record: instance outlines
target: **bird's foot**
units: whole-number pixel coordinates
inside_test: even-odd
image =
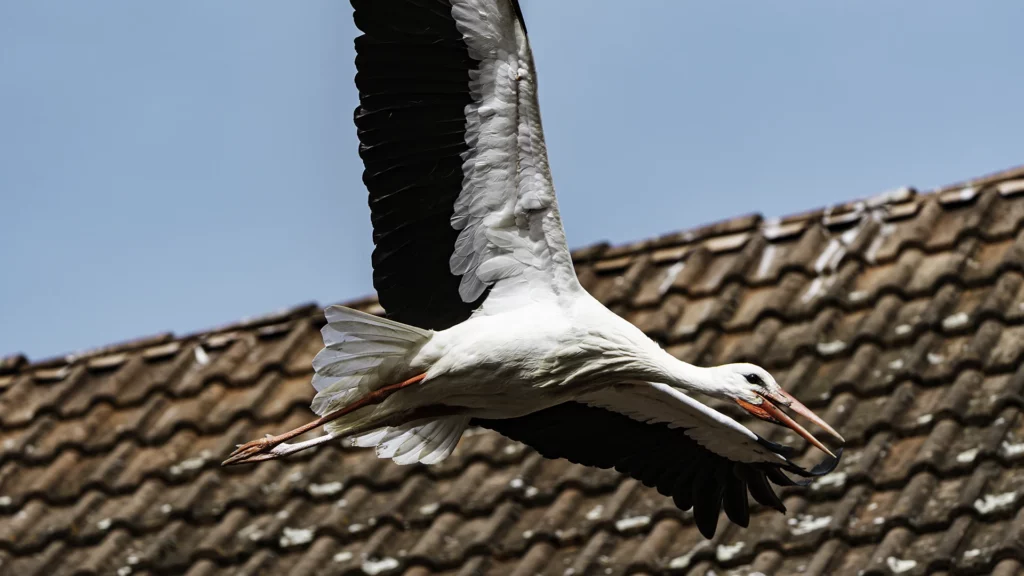
[[[222,462],[222,466],[226,466],[233,465],[256,462],[277,458],[279,455],[272,451],[287,438],[280,436],[275,436],[268,434],[263,438],[255,440],[238,446],[236,450],[232,452],[226,460]]]

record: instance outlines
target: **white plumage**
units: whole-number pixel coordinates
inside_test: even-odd
[[[691,392],[733,401],[757,417],[788,426],[831,455],[831,451],[780,410],[788,406],[838,437],[835,431],[786,393],[766,371],[749,363],[703,368],[676,360],[635,327],[607,309],[580,287],[566,243],[548,165],[536,94],[535,70],[520,8],[514,0],[354,0],[356,21],[365,34],[356,40],[360,108],[355,111],[374,227],[374,281],[389,320],[335,305],[327,309],[323,349],[315,359],[313,410],[322,418],[295,431],[243,445],[225,462],[230,464],[275,458],[343,436],[351,445],[376,447],[378,456],[403,464],[440,462],[452,452],[466,427],[477,423],[526,442],[548,457],[563,457],[592,466],[614,466],[671,495],[682,509],[692,506],[702,532],[709,536],[722,506],[734,522],[747,524],[747,489],[759,502],[783,509],[767,481],[789,482],[780,469],[804,476],[824,474],[836,465],[834,456],[810,472],[788,461],[789,450],[764,440],[729,417],[700,403]],[[284,441],[325,423],[327,435],[300,444]]]

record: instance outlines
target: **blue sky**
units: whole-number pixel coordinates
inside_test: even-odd
[[[371,294],[369,221],[351,117],[355,102],[351,8],[342,0],[183,2],[0,0],[0,355],[20,351],[36,359],[165,331],[189,332],[311,301],[331,303]],[[1024,19],[1024,3],[1007,1],[695,2],[672,0],[523,0],[540,78],[540,96],[553,170],[570,244],[576,247],[604,240],[621,243],[755,211],[777,216],[909,185],[925,189],[1024,163],[1024,80],[1019,25]]]

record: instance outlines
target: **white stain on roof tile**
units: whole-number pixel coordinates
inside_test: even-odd
[[[179,475],[184,472],[202,468],[205,463],[212,455],[209,450],[202,450],[198,456],[186,459],[175,465],[172,465],[169,471],[172,475]]]
[[[860,235],[864,228],[864,220],[862,220],[857,225],[847,230],[840,235],[841,242],[846,246],[852,245]],[[863,206],[859,205],[853,213],[858,214],[863,211]]]
[[[535,533],[531,530],[527,530],[521,533],[523,534],[521,535],[523,539],[527,539],[531,538],[534,534]]]
[[[800,536],[826,528],[833,521],[831,516],[816,517],[806,514],[801,514],[792,520],[790,531],[793,535]]]
[[[898,358],[894,360],[889,363],[889,368],[894,371],[899,370],[903,368],[904,364],[903,360]]]
[[[974,505],[975,509],[982,514],[986,514],[995,510],[1011,505],[1016,500],[1016,492],[1008,492],[994,495],[986,495],[982,498],[975,500]]]
[[[390,557],[383,557],[377,560],[365,560],[362,564],[361,569],[367,574],[372,576],[393,570],[399,566],[399,562],[397,559]]]
[[[891,556],[886,559],[886,564],[893,573],[898,574],[906,572],[913,569],[917,565],[916,561],[908,559],[904,560]]]
[[[286,547],[305,544],[312,541],[314,533],[313,529],[307,529],[284,527],[283,530],[283,534],[279,541],[280,547]]]
[[[649,524],[651,520],[649,516],[637,516],[633,517],[625,518],[616,521],[615,526],[617,530],[624,531],[645,526]]]
[[[978,549],[972,549],[965,551],[963,555],[965,559],[973,559],[981,554],[982,550]]]
[[[833,486],[838,487],[842,487],[847,482],[847,474],[844,472],[835,472],[815,479],[811,487],[814,490],[818,490]]]
[[[980,449],[976,448],[972,448],[959,453],[956,457],[957,462],[964,463],[969,463],[974,461]]]
[[[338,553],[333,556],[333,561],[337,563],[341,563],[349,561],[353,558],[353,553],[349,551],[343,551]]]
[[[105,518],[97,521],[97,528],[104,531],[109,529],[113,521],[109,518]]]
[[[197,344],[194,349],[194,357],[197,363],[204,366],[210,364],[210,358],[204,348],[199,344]]]
[[[928,353],[926,356],[928,362],[933,365],[937,365],[942,363],[945,359],[944,356],[936,353]]]
[[[707,541],[701,541],[701,542],[688,551],[687,553],[672,559],[669,563],[669,569],[681,569],[689,567],[690,564],[694,555],[704,549],[708,546]]]
[[[884,224],[872,240],[865,252],[865,259],[870,263],[875,263],[879,250],[887,238],[894,232],[895,228],[894,224]]]
[[[592,508],[586,515],[586,519],[591,521],[599,519],[602,516],[604,509],[603,505],[599,504]]]
[[[932,421],[934,417],[932,414],[923,414],[916,419],[917,423],[923,425],[928,423]]]
[[[358,523],[354,523],[354,524],[349,525],[348,530],[349,528],[349,532],[353,533],[361,531],[366,527],[362,524]]]
[[[238,536],[243,539],[247,538],[252,541],[259,541],[263,537],[263,533],[260,529],[259,525],[255,524],[250,524],[238,532]]]
[[[887,204],[904,202],[910,199],[914,193],[913,187],[904,186],[892,190],[888,190],[870,198],[867,201],[867,205],[872,208],[883,206]]]
[[[955,195],[956,199],[962,202],[967,202],[971,200],[975,197],[977,193],[977,189],[972,186],[968,186],[958,191]]]
[[[275,515],[276,518],[284,520],[285,519],[289,518],[290,514],[290,513],[287,509],[283,509],[278,511]]]
[[[323,483],[322,484],[314,483],[310,484],[307,489],[310,494],[314,496],[331,495],[341,492],[344,486],[342,482],[334,481],[335,482]]]
[[[659,285],[658,290],[659,296],[663,296],[671,287],[674,281],[685,267],[685,261],[681,260],[668,267],[665,273],[665,276]]]
[[[304,477],[302,471],[295,471],[288,476],[288,481],[292,483],[296,483],[301,481]]]
[[[118,568],[116,572],[117,576],[129,576],[132,572],[132,566],[123,566]]]
[[[856,303],[866,300],[868,296],[868,292],[859,290],[853,291],[848,294],[849,301]]]
[[[346,498],[342,498],[337,501],[336,500],[335,506],[338,508],[343,508],[347,507],[348,503]]]
[[[140,560],[138,556],[134,554],[130,554],[126,559],[126,563],[129,565],[134,565],[138,564]]]
[[[845,342],[838,340],[828,342],[820,342],[815,346],[818,352],[823,355],[829,355],[836,354],[843,351],[847,346]]]
[[[1007,457],[1015,457],[1021,455],[1024,451],[1024,443],[1011,443],[1004,440],[1001,445],[1001,449],[1003,453]]]
[[[716,557],[719,562],[726,562],[737,556],[742,550],[745,544],[742,540],[730,545],[719,545],[716,549]]]
[[[512,455],[516,453],[517,449],[516,445],[508,445],[504,447],[503,452],[508,455]]]
[[[524,496],[527,498],[531,498],[535,496],[539,493],[539,489],[533,486],[528,486],[524,492]]]
[[[777,249],[777,247],[773,244],[769,243],[763,251],[758,266],[756,274],[757,277],[762,278],[767,276],[771,268]]]
[[[895,327],[895,333],[898,335],[905,335],[910,333],[913,329],[911,325],[907,324],[901,324]]]
[[[11,505],[13,501],[11,497],[6,495],[4,496],[0,496],[0,507],[5,507]]]
[[[432,503],[420,507],[419,510],[420,514],[428,516],[433,514],[437,511],[439,507],[439,503]]]
[[[509,486],[514,489],[519,489],[523,487],[524,483],[523,479],[518,477],[511,480],[510,479]]]
[[[812,300],[820,294],[828,290],[835,282],[837,276],[831,275],[827,276],[816,276],[807,289],[801,297],[801,302],[808,302]]]
[[[819,273],[823,272],[827,269],[832,270],[845,253],[845,249],[840,240],[833,238],[829,242],[816,261],[814,265],[814,270]]]
[[[943,319],[942,324],[943,328],[949,330],[953,330],[967,325],[969,318],[968,314],[964,312],[958,312]]]

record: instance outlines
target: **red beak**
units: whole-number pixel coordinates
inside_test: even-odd
[[[780,389],[779,393],[770,396],[761,394],[763,401],[756,405],[737,399],[736,402],[747,411],[760,419],[783,425],[789,428],[813,445],[830,456],[836,457],[825,445],[783,411],[778,405],[790,408],[799,415],[803,416],[841,442],[846,441],[829,425],[786,391]]]

